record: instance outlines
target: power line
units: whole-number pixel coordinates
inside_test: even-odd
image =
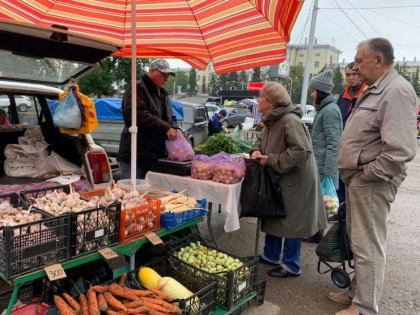
[[[412,27],[418,29],[420,29],[420,26],[409,23],[395,18],[384,14],[383,13],[373,12],[374,13],[381,16],[385,17],[398,22]]]
[[[388,9],[396,9],[405,8],[420,7],[420,5],[405,5],[401,6],[393,6],[375,7],[354,7],[340,8],[330,7],[320,8],[318,9],[325,10],[335,10],[339,9],[354,10],[369,10]]]
[[[357,43],[360,42],[360,39],[356,39],[352,34],[341,25],[340,24],[335,22],[334,19],[333,19],[323,11],[319,11],[328,18],[327,20],[333,23],[339,27],[350,37]]]
[[[313,3],[314,0],[312,0],[311,4],[310,5],[310,9],[308,10],[308,14],[303,28],[301,33],[297,37],[295,41],[294,41],[292,45],[295,45],[297,41],[297,38],[301,37],[300,38],[298,46],[299,45],[300,47],[302,39],[306,29],[308,21],[312,11]]]
[[[349,20],[362,35],[366,38],[367,38],[366,34],[363,31],[353,20],[347,13],[344,9],[340,7],[340,5],[337,0],[332,0],[335,4],[340,10]]]
[[[348,0],[346,1],[349,3],[351,7],[355,8],[356,13],[358,13],[358,14],[366,23],[367,24],[370,26],[373,31],[379,35],[381,35],[381,34],[367,19],[360,13],[358,9],[354,7],[352,3]]]

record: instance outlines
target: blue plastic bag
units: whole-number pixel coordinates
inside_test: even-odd
[[[57,106],[54,112],[53,117],[53,123],[59,127],[66,128],[77,129],[81,128],[82,124],[82,114],[79,105],[80,100],[76,99],[75,93],[70,92]]]
[[[338,195],[337,194],[332,178],[329,176],[324,176],[321,181],[321,187],[323,196],[324,204],[328,215],[336,214],[338,213],[339,203]]]

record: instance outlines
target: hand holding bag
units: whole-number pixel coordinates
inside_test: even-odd
[[[242,183],[241,194],[240,193],[241,210],[240,217],[285,217],[286,215],[283,205],[279,181],[280,175],[274,171],[271,167],[263,167],[259,164],[259,160],[249,159],[245,159],[246,169],[245,177]]]

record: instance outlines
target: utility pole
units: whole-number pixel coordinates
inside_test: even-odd
[[[314,5],[312,15],[310,31],[309,38],[307,53],[306,62],[304,73],[304,78],[302,90],[301,95],[301,100],[300,105],[303,111],[305,109],[306,104],[307,100],[307,96],[309,83],[309,78],[311,66],[312,53],[313,49],[314,37],[316,22],[318,7],[318,0],[314,0]]]

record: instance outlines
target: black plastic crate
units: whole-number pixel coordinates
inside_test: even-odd
[[[9,285],[2,280],[0,280],[0,312],[2,312],[7,309],[8,305],[13,293],[13,287]],[[34,287],[33,282],[29,282],[19,287],[19,290],[18,295],[16,300],[20,300],[23,304],[31,303],[33,301],[34,297]]]
[[[179,260],[171,257],[164,257],[155,260],[145,265],[145,267],[149,267],[153,269],[162,276],[168,276],[174,278],[195,294],[187,299],[182,299],[178,300],[179,306],[183,311],[183,314],[193,315],[194,314],[206,315],[211,314],[215,311],[217,294],[217,283],[210,279],[199,279],[187,273],[183,272],[183,265],[181,265]],[[138,269],[137,271],[132,272],[128,278],[130,287],[136,287],[140,288],[141,286],[137,280],[138,278]]]
[[[0,227],[0,273],[4,278],[9,279],[22,274],[56,263],[69,259],[70,255],[70,216],[66,215],[58,217],[53,217],[42,212],[36,209],[31,209],[32,212],[42,213],[43,219],[39,221],[14,226]],[[13,196],[11,195],[4,195],[0,196],[0,201],[8,200],[14,207],[21,206],[26,207],[20,199],[18,195]]]
[[[266,284],[267,280],[258,279],[257,283],[256,284],[256,296],[252,299],[243,305],[237,310],[236,310],[231,314],[234,315],[239,315],[244,311],[254,306],[262,305],[264,302],[265,298]]]
[[[119,240],[120,219],[121,207],[121,203],[115,203],[107,206],[75,212],[68,213],[71,219],[70,230],[70,254],[72,258],[95,251],[99,249],[117,244]],[[60,192],[70,193],[70,186],[66,185],[22,192],[21,195],[25,202],[29,205],[33,204],[32,199],[41,197],[56,190]],[[44,213],[48,214],[47,212],[43,211]]]
[[[116,203],[103,207],[87,210],[75,213],[71,213],[71,256],[76,257],[99,249],[117,244],[119,240],[120,222],[121,204],[119,203]]]
[[[172,257],[179,265],[180,271],[187,273],[199,279],[212,280],[217,282],[217,303],[224,308],[229,310],[235,306],[240,301],[254,292],[256,292],[257,272],[259,257],[255,256],[241,258],[223,251],[207,245],[198,234],[191,234],[182,238],[173,240],[169,242],[169,245],[174,252],[188,245],[192,242],[199,241],[209,249],[224,253],[236,259],[239,259],[243,264],[242,266],[228,272],[210,273],[196,267],[183,261],[174,255]]]

